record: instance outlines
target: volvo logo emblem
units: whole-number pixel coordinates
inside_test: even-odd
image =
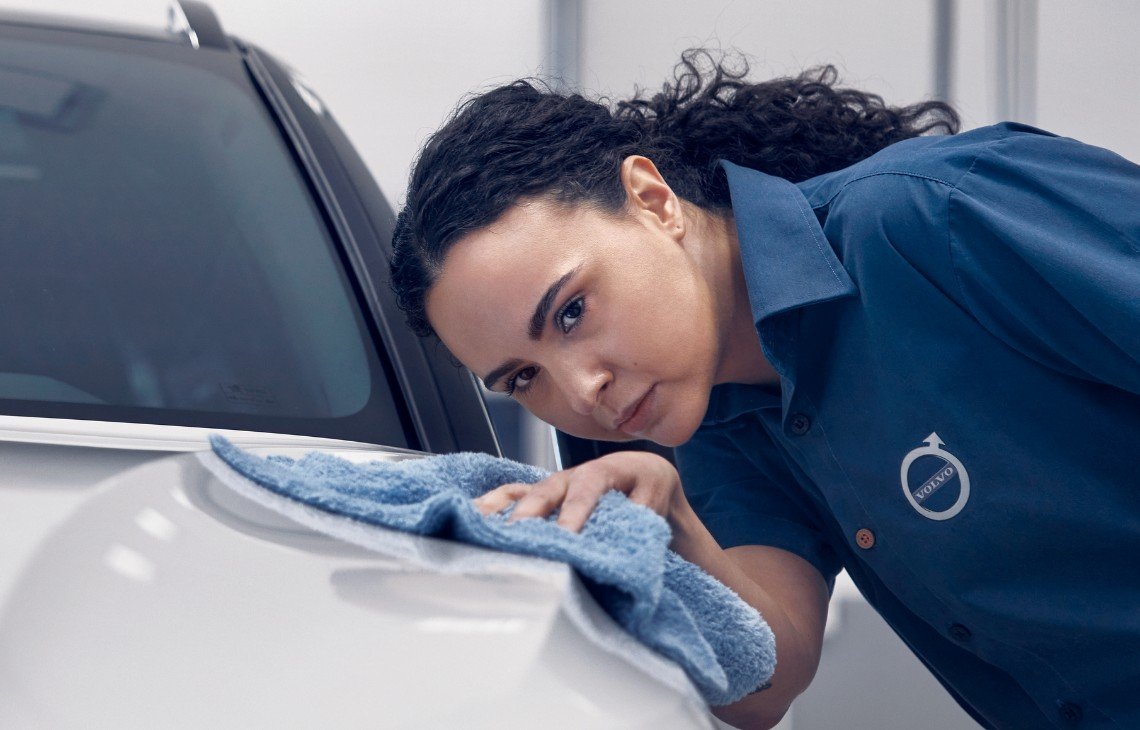
[[[921,515],[929,519],[938,521],[950,519],[960,512],[969,498],[970,485],[968,473],[960,460],[949,452],[943,449],[944,443],[935,432],[925,439],[926,446],[916,448],[908,453],[901,464],[900,479],[903,492],[912,507]],[[937,511],[923,505],[933,495],[953,481],[956,476],[959,483],[959,496],[952,506],[945,510]],[[914,484],[910,481],[910,471],[916,461],[924,456],[935,457],[943,463],[934,473],[927,476],[924,481]]]

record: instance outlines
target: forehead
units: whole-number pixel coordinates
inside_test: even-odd
[[[427,295],[427,312],[431,324],[450,351],[479,376],[499,364],[503,356],[522,357],[528,339],[527,330],[534,308],[548,287],[568,271],[598,253],[599,242],[608,239],[599,230],[616,223],[599,214],[576,208],[568,208],[544,201],[533,201],[513,207],[493,224],[462,237],[448,251],[440,274]]]

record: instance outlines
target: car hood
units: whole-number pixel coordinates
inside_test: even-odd
[[[637,661],[614,645],[630,641],[589,598],[567,565],[395,532],[391,556],[361,549],[310,530],[242,497],[217,479],[195,453],[160,457],[103,479],[33,550],[6,596],[0,615],[0,727],[88,728],[181,727],[531,727],[709,727],[711,720],[678,668],[645,649]],[[405,458],[406,454],[325,449],[351,459]],[[262,448],[256,452],[296,455],[310,449]]]

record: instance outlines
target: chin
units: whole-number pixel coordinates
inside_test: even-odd
[[[685,429],[680,433],[672,431],[666,432],[660,432],[656,429],[652,429],[652,433],[646,435],[646,438],[661,446],[672,448],[682,445],[690,439],[697,429],[699,422],[691,428]]]
[[[710,392],[709,388],[696,388],[675,399],[666,417],[656,424],[649,435],[654,442],[670,448],[677,447],[689,441],[699,428],[707,412]]]
[[[682,445],[690,439],[699,427],[705,412],[705,407],[690,409],[695,412],[686,413],[678,409],[673,410],[639,438],[651,441],[661,446],[672,448]]]

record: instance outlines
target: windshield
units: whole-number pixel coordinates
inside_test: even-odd
[[[238,428],[338,437],[401,446],[408,446],[387,381],[330,235],[275,124],[240,73],[240,60],[226,53],[211,61],[226,73],[156,57],[85,45],[0,38],[0,300],[0,413]],[[214,53],[150,42],[166,55]]]

